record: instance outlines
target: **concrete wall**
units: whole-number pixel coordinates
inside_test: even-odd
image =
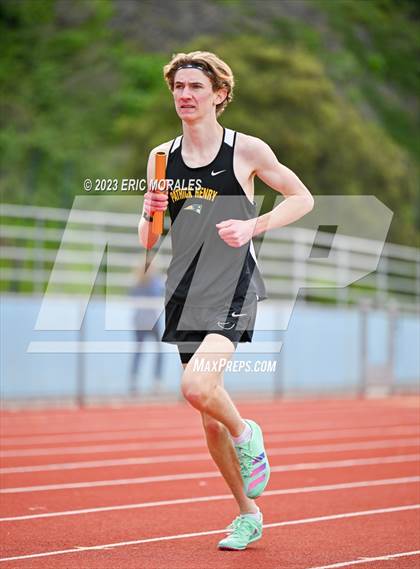
[[[134,338],[132,330],[132,308],[123,302],[111,302],[110,309],[112,318],[119,323],[120,330],[105,330],[104,302],[101,298],[90,301],[84,321],[83,341],[93,342],[102,353],[65,353],[69,348],[67,343],[81,339],[78,331],[44,331],[34,330],[41,302],[41,297],[31,297],[6,295],[1,298],[1,394],[2,400],[51,397],[75,397],[81,368],[85,379],[85,389],[88,396],[123,396],[128,393],[131,353],[114,353]],[[363,375],[360,310],[353,308],[338,308],[296,303],[287,331],[275,332],[271,330],[284,319],[285,308],[281,304],[265,301],[260,303],[253,345],[245,344],[238,349],[234,360],[250,362],[251,368],[256,360],[276,361],[276,372],[243,371],[226,373],[226,386],[234,392],[249,392],[264,396],[277,390],[285,394],[306,394],[356,392]],[[418,319],[413,315],[399,315],[396,321],[394,341],[395,350],[391,372],[396,388],[417,388],[420,375],[419,349],[420,341],[420,328]],[[389,357],[389,336],[388,315],[385,311],[370,312],[367,322],[366,362],[368,371],[376,382],[386,368]],[[163,383],[165,390],[173,394],[178,392],[181,369],[176,348],[164,344]],[[58,324],[76,319],[81,310],[76,300],[71,298],[57,300],[54,315]],[[153,363],[156,353],[150,352],[143,356],[138,377],[140,390],[147,394],[153,386]],[[27,352],[30,342],[67,342],[57,347],[57,353],[31,353]],[[270,351],[269,343],[283,341],[281,353]],[[156,346],[146,342],[145,351],[154,350]],[[32,344],[32,349],[39,349],[39,344]],[[259,346],[266,352],[260,354]]]

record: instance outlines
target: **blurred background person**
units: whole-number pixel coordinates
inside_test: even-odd
[[[152,393],[156,395],[161,392],[162,384],[162,373],[163,357],[160,339],[160,319],[158,320],[160,310],[152,301],[148,307],[147,298],[154,299],[162,296],[164,288],[163,276],[149,268],[146,273],[143,267],[139,267],[136,272],[136,280],[134,285],[130,291],[130,295],[134,300],[133,304],[134,308],[133,318],[134,322],[134,330],[136,341],[138,345],[136,350],[133,355],[130,370],[130,383],[129,387],[131,395],[137,395],[139,391],[138,372],[144,349],[143,342],[150,340],[155,341],[155,351],[154,372],[152,378]]]

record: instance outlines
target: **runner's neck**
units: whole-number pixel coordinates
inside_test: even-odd
[[[215,155],[220,147],[223,134],[223,128],[217,121],[212,119],[212,123],[208,121],[197,124],[183,124],[183,141],[182,146],[183,150],[183,154],[187,155],[191,157],[204,158]]]

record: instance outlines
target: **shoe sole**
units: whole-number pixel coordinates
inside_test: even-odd
[[[241,551],[246,549],[248,545],[262,538],[262,534],[252,539],[250,539],[250,540],[246,546],[242,547],[238,547],[222,546],[219,545],[218,547],[220,550],[237,551]]]

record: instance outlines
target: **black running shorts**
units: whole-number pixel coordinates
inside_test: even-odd
[[[251,342],[254,328],[257,310],[257,297],[246,303],[241,299],[234,299],[229,308],[225,306],[215,307],[189,307],[171,300],[167,303],[165,311],[165,329],[161,341],[177,345],[182,363],[188,363],[208,333],[216,333],[228,338],[236,347],[238,343]]]

